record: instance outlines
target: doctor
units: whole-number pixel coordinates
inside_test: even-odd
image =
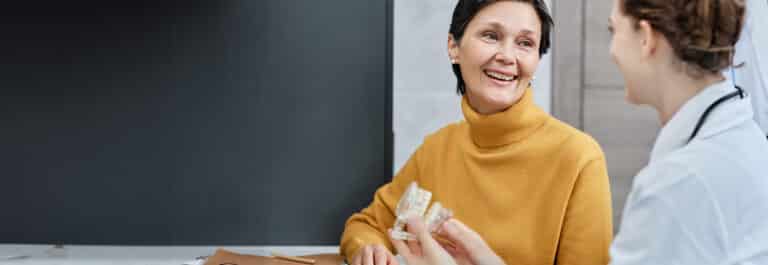
[[[621,229],[611,246],[611,264],[768,264],[768,142],[753,118],[752,99],[725,79],[722,72],[732,64],[731,55],[742,27],[744,2],[740,0],[615,0],[610,20],[610,29],[613,34],[610,53],[624,76],[628,101],[634,104],[649,105],[655,109],[663,126],[654,145],[648,165],[636,176],[624,210]],[[471,264],[494,265],[504,264],[474,231],[456,220],[447,221],[437,235],[443,239],[439,243],[424,229],[420,220],[412,219],[407,229],[417,235],[418,242],[392,241],[409,265],[434,264]]]
[[[754,111],[755,119],[765,134],[768,135],[768,0],[747,0],[746,17],[743,30],[739,41],[736,45],[736,51],[734,61],[734,65],[740,65],[740,67],[730,68],[727,74],[729,79],[749,93],[751,94],[752,102]]]

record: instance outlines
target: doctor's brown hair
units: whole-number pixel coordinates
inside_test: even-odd
[[[662,34],[668,41],[678,58],[688,65],[687,69],[689,74],[696,77],[708,73],[716,74],[732,64],[735,43],[738,41],[744,19],[745,5],[744,0],[619,0],[621,11],[635,20],[635,26],[638,27],[640,21],[647,21],[654,30]]]

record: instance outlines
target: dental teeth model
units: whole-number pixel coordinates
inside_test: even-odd
[[[446,221],[452,217],[452,210],[445,208],[438,202],[434,202],[427,213],[425,217],[425,223],[427,228],[431,233],[435,233],[439,230],[441,225]]]
[[[452,211],[444,207],[438,202],[433,203],[429,210],[425,213],[430,202],[432,196],[431,192],[419,188],[416,182],[412,182],[403,194],[398,203],[395,211],[396,215],[395,223],[391,232],[391,236],[396,239],[403,240],[415,240],[415,236],[405,231],[405,228],[408,218],[414,216],[419,216],[424,218],[426,228],[432,233],[437,232],[441,224],[452,217]]]

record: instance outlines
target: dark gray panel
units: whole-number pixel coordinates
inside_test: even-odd
[[[329,1],[209,1],[201,3],[169,1],[85,4],[73,0],[53,5],[21,6],[6,9],[2,18],[0,98],[0,239],[3,243],[132,244],[337,244],[347,216],[369,203],[374,190],[391,178],[391,116],[390,1],[333,0]]]

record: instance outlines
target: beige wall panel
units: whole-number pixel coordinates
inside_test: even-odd
[[[558,0],[553,2],[554,17],[555,23],[553,41],[552,74],[553,82],[552,91],[553,95],[552,104],[552,115],[577,128],[582,128],[582,104],[581,100],[583,95],[583,65],[582,61],[583,53],[582,39],[583,35],[583,8],[584,0]]]
[[[618,228],[623,207],[634,177],[647,163],[653,143],[660,127],[655,112],[650,107],[642,106],[634,106],[625,102],[623,89],[618,88],[610,88],[606,89],[586,89],[584,101],[585,123],[585,131],[596,139],[605,152],[611,184],[613,203],[615,227]]]
[[[585,30],[585,83],[587,87],[623,87],[623,80],[621,75],[614,63],[612,61],[609,53],[611,36],[608,30],[608,19],[610,15],[612,6],[612,0],[591,0],[586,1]]]

